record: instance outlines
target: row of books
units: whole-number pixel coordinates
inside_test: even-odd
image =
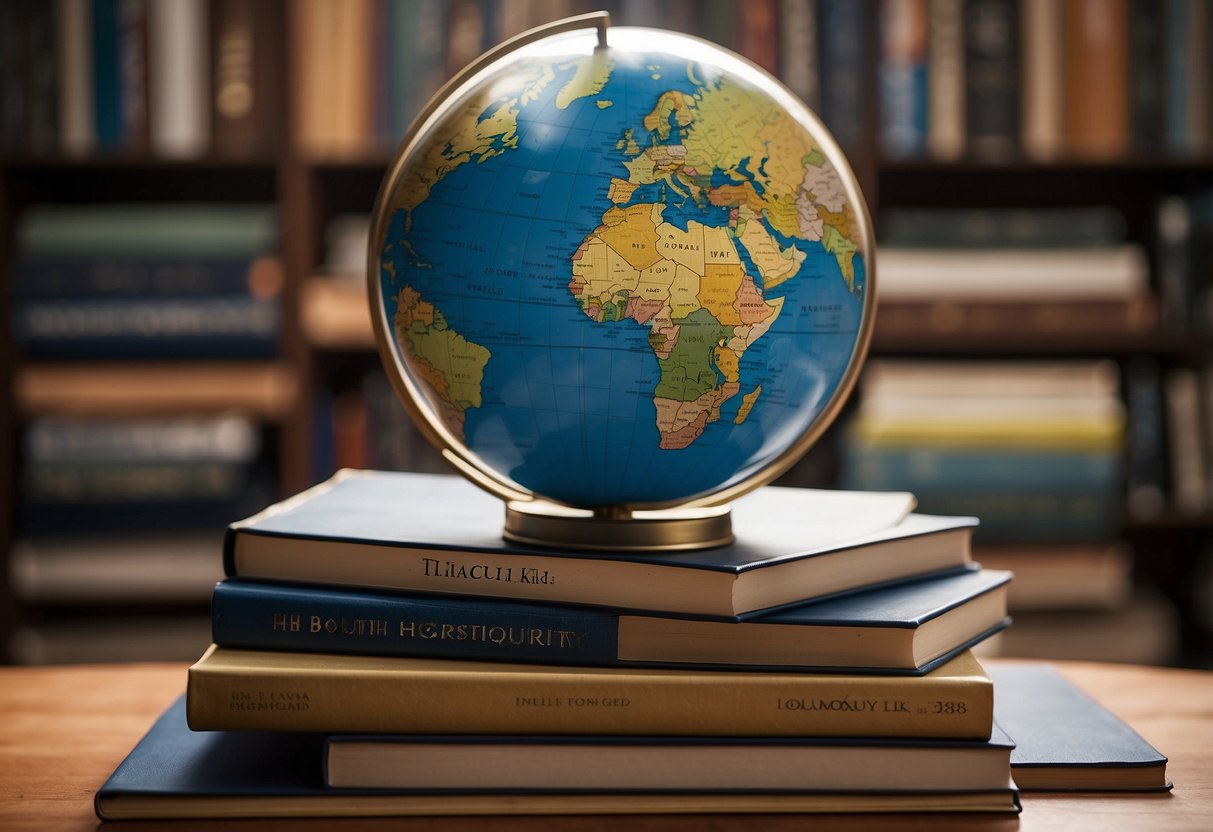
[[[463,480],[440,475],[349,471],[229,528],[224,550],[225,580],[216,587],[211,608],[215,643],[190,670],[186,695],[163,716],[97,794],[101,818],[259,815],[861,811],[1016,811],[1019,803],[1011,766],[1024,787],[1065,788],[1075,772],[1058,768],[1056,724],[1039,716],[1066,707],[1060,744],[1113,741],[1121,750],[1083,748],[1069,758],[1120,762],[1093,770],[1101,788],[1166,789],[1165,758],[1047,669],[1006,667],[991,679],[969,648],[1006,626],[1007,573],[982,569],[969,558],[973,518],[915,515],[910,494],[829,492],[767,487],[734,505],[736,544],[683,554],[588,553],[502,544],[497,501]],[[1139,756],[1125,766],[1125,743]]]
[[[266,203],[182,203],[46,204],[30,206],[19,215],[14,233],[16,257],[9,266],[14,340],[24,357],[54,359],[229,359],[270,358],[278,354],[285,277],[278,249],[277,207]]]
[[[1112,540],[1119,532],[1122,512],[1126,417],[1117,365],[1109,361],[1043,362],[922,362],[889,360],[869,363],[862,378],[858,408],[844,435],[841,479],[843,487],[862,490],[905,489],[915,492],[925,512],[980,515],[982,542],[1083,542]]]
[[[0,72],[0,146],[9,151],[76,156],[96,154],[141,154],[174,159],[209,155],[240,158],[269,155],[282,143],[286,70],[282,48],[285,4],[281,0],[247,3],[240,0],[57,0],[44,3],[6,2],[0,14],[4,58]]]
[[[1136,153],[1203,155],[1209,152],[1213,135],[1207,103],[1213,71],[1206,57],[1210,46],[1209,5],[1199,0],[1064,0],[880,0],[878,85],[881,150],[890,157],[1006,157],[1109,159]]]
[[[1090,336],[1208,331],[1213,320],[1213,284],[1208,275],[1213,256],[1213,190],[1202,188],[1191,193],[1166,195],[1155,206],[1153,227],[1137,228],[1138,235],[1148,232],[1152,254],[1140,242],[1130,239],[1125,215],[1111,206],[1012,208],[890,208],[880,213],[878,227],[881,298],[890,305],[882,309],[879,334],[885,337],[910,337],[916,332],[996,338],[1038,334],[1074,339]]]

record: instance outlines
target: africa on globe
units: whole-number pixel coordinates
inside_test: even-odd
[[[557,507],[556,514],[630,520],[646,512],[720,505],[778,476],[808,449],[838,412],[862,364],[873,320],[873,248],[866,208],[846,161],[815,115],[769,75],[733,54],[693,37],[647,29],[611,27],[602,12],[532,31],[487,54],[445,86],[409,129],[378,197],[369,256],[372,315],[387,373],[424,433],[466,475],[508,501]]]

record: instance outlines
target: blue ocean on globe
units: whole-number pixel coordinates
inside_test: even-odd
[[[785,181],[789,195],[775,193],[779,182],[769,151],[783,138],[756,140],[744,125],[747,111],[709,124],[717,106],[743,100],[768,122],[778,106],[758,88],[676,55],[619,53],[598,69],[600,84],[568,90],[585,72],[586,57],[525,62],[438,122],[417,165],[428,178],[423,189],[391,212],[383,240],[380,276],[387,320],[396,324],[396,347],[436,413],[484,465],[540,496],[582,507],[667,504],[702,496],[742,480],[780,455],[810,427],[837,391],[856,350],[866,298],[865,252],[848,235],[843,215],[816,204],[803,182]],[[802,122],[785,117],[771,126],[798,141],[813,142]],[[825,159],[811,157],[818,183],[839,175]]]

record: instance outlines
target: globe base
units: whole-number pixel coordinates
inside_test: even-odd
[[[729,505],[722,506],[634,511],[616,508],[601,510],[578,509],[541,500],[507,502],[504,538],[521,544],[584,550],[650,552],[691,550],[725,545],[734,541]]]

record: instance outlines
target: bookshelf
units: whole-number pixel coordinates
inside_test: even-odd
[[[79,152],[58,141],[31,142],[6,132],[0,154],[0,268],[6,274],[16,258],[15,233],[23,210],[38,203],[179,202],[268,203],[278,208],[284,283],[277,353],[265,361],[187,366],[130,362],[119,365],[25,359],[11,337],[5,336],[0,363],[0,552],[10,553],[23,537],[17,507],[26,458],[22,437],[32,419],[53,414],[120,416],[240,411],[258,425],[276,496],[289,494],[323,478],[338,464],[382,461],[385,451],[366,448],[367,425],[382,425],[384,402],[368,402],[365,381],[379,371],[361,283],[326,274],[326,230],[337,216],[369,212],[406,113],[364,96],[336,134],[326,133],[306,97],[315,83],[357,84],[357,79],[401,70],[363,64],[361,73],[316,73],[359,57],[356,37],[303,57],[311,15],[337,14],[338,3],[271,3],[268,17],[253,24],[274,33],[258,66],[280,81],[267,85],[268,141],[240,146],[208,132],[203,151],[179,159],[146,141]],[[1213,148],[1207,114],[1191,116],[1197,137],[1180,146],[1160,134],[1138,149],[1131,116],[1121,149],[1111,153],[1065,142],[1064,125],[1054,128],[1052,153],[1013,135],[995,146],[965,140],[971,125],[952,121],[953,144],[932,142],[934,120],[919,117],[916,149],[892,148],[881,138],[891,113],[907,109],[888,105],[882,32],[875,22],[894,18],[894,3],[766,2],[783,20],[775,44],[753,31],[741,5],[667,3],[424,3],[418,19],[438,33],[439,48],[418,52],[429,85],[452,70],[476,19],[484,32],[475,50],[551,15],[606,5],[619,21],[681,28],[743,49],[756,42],[781,56],[784,81],[804,93],[843,140],[880,232],[882,213],[890,209],[960,207],[977,209],[1111,206],[1123,215],[1128,241],[1140,246],[1150,260],[1150,292],[1160,292],[1157,263],[1162,247],[1156,214],[1160,198],[1213,191]],[[1122,370],[1143,355],[1162,368],[1206,369],[1213,354],[1213,331],[1160,324],[1140,331],[1044,332],[1033,330],[993,335],[965,329],[876,332],[872,357],[995,362],[1053,359],[1110,359]],[[1213,660],[1208,624],[1199,620],[1199,579],[1213,555],[1213,509],[1185,513],[1169,501],[1149,517],[1124,509],[1115,525],[1136,551],[1135,581],[1160,590],[1177,608],[1182,652],[1156,659],[1203,663]],[[817,486],[835,484],[851,408],[786,482]],[[849,39],[851,64],[823,70],[820,40],[795,45],[795,34],[846,24],[859,26]],[[7,568],[0,570],[0,637],[48,613],[17,595]],[[840,84],[840,72],[863,93],[849,110],[821,92],[825,84]],[[1007,3],[921,3],[933,24],[937,14],[961,15],[965,6],[1002,6]],[[424,447],[387,457],[423,468],[438,464]],[[347,4],[389,16],[400,9],[390,0]],[[218,33],[226,2],[202,0]],[[104,600],[88,608],[108,620],[120,606]],[[4,290],[0,310],[11,321],[14,297]],[[196,614],[206,610],[204,591],[185,606]],[[402,432],[403,408],[395,407],[391,430]],[[786,61],[793,48],[806,50],[810,60]],[[1013,63],[1007,85],[1026,84]],[[849,4],[859,9],[840,23],[837,14]],[[1166,101],[1155,101],[1162,120],[1170,117]],[[93,381],[88,389],[76,386],[82,372]],[[74,0],[63,0],[55,10],[76,8]],[[407,25],[390,36],[414,37]],[[165,612],[141,601],[140,612]],[[891,316],[898,300],[881,303]],[[926,62],[930,51],[909,56]],[[1017,36],[1032,39],[1025,24]],[[199,653],[191,643],[181,656]],[[216,47],[213,33],[204,54]]]

